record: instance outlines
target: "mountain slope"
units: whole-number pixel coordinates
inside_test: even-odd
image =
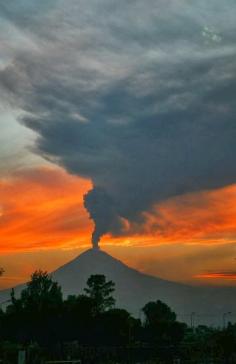
[[[140,316],[140,310],[148,301],[160,299],[168,304],[179,315],[179,319],[189,322],[190,318],[191,312],[196,312],[196,323],[220,325],[222,324],[223,313],[233,311],[236,306],[236,288],[232,287],[227,288],[221,287],[217,288],[209,287],[195,287],[168,281],[141,273],[134,269],[130,268],[118,260],[112,257],[103,251],[91,249],[85,252],[70,262],[61,267],[52,273],[53,278],[62,286],[64,296],[82,293],[88,278],[91,274],[104,274],[110,280],[114,281],[116,285],[115,297],[117,302],[117,306],[125,308],[137,316]],[[9,290],[0,292],[0,300],[3,301],[9,297]],[[15,291],[19,294],[23,286],[18,286]]]

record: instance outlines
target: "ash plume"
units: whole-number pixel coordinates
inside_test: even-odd
[[[117,212],[113,203],[112,198],[109,197],[106,192],[99,188],[95,188],[89,191],[84,197],[84,205],[90,214],[90,218],[94,221],[95,225],[94,230],[92,234],[92,242],[93,248],[98,249],[99,247],[100,238],[105,234],[111,231],[114,233],[118,233],[122,231],[123,226],[122,221],[118,215],[117,217]]]
[[[122,235],[128,227],[133,234],[145,223],[145,212],[150,212],[157,203],[171,197],[197,191],[217,188],[236,182],[235,156],[236,152],[236,118],[235,95],[236,91],[235,60],[236,52],[234,36],[236,25],[231,15],[236,12],[236,3],[232,0],[230,8],[221,0],[215,0],[214,5],[203,0],[189,1],[187,8],[185,0],[173,1],[169,0],[125,1],[114,2],[104,0],[52,2],[48,9],[48,2],[32,0],[31,4],[37,17],[29,16],[13,2],[5,2],[1,7],[1,16],[11,29],[17,28],[19,41],[14,43],[8,30],[10,48],[6,48],[7,40],[2,44],[6,57],[0,67],[0,89],[2,102],[17,110],[20,122],[36,133],[35,152],[52,162],[61,165],[70,173],[90,179],[94,187],[84,198],[85,206],[94,222],[93,246],[97,248],[100,238],[105,234]],[[208,32],[206,41],[206,27],[215,31],[217,38]],[[58,32],[58,18],[63,19]],[[222,21],[222,13],[227,21]],[[125,228],[124,221],[129,222]]]

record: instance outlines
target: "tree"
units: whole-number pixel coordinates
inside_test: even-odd
[[[179,343],[183,339],[186,327],[186,325],[182,323],[176,321],[176,315],[174,311],[166,304],[159,300],[155,302],[150,302],[145,305],[142,309],[145,315],[145,334],[146,340],[162,345],[175,345]]]
[[[176,314],[172,311],[168,305],[159,300],[155,301],[157,302],[150,302],[145,305],[142,310],[144,312],[145,316],[145,322],[146,326],[154,326],[161,323],[166,323],[175,322],[176,320]]]
[[[100,321],[98,326],[99,328],[99,335],[97,335],[97,340],[99,340],[101,344],[108,345],[112,345],[116,346],[125,345],[129,344],[134,341],[135,338],[140,330],[141,324],[140,320],[136,319],[131,316],[129,312],[124,309],[115,308],[110,310],[109,310],[100,315]]]
[[[71,295],[64,301],[63,310],[63,315],[61,331],[63,332],[64,338],[69,341],[72,340],[79,340],[80,343],[86,344],[90,343],[92,335],[94,320],[95,305],[95,301],[89,297],[84,295],[79,295],[77,296]]]
[[[27,287],[21,293],[21,300],[23,309],[40,311],[45,310],[52,309],[61,304],[62,304],[62,293],[61,288],[58,283],[53,281],[49,274],[40,270],[36,270],[31,276],[31,280],[27,283]]]
[[[6,318],[9,324],[7,329],[11,337],[16,339],[20,342],[24,342],[30,340],[35,340],[41,342],[48,342],[51,340],[56,340],[60,332],[59,327],[60,323],[60,319],[63,302],[61,288],[56,281],[55,283],[48,273],[38,270],[31,275],[31,279],[26,288],[22,290],[20,298],[16,298],[13,289],[11,296],[11,304],[7,309],[6,313],[7,317]]]
[[[88,296],[89,297],[94,300],[95,304],[95,314],[101,313],[107,310],[112,308],[115,304],[115,300],[111,294],[114,292],[115,288],[114,289],[115,285],[114,282],[110,281],[106,281],[106,277],[103,275],[91,275],[87,281],[87,286],[84,290]]]

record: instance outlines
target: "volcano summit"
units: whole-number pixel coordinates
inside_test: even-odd
[[[178,319],[189,323],[191,314],[194,312],[196,316],[196,324],[222,325],[222,318],[225,312],[233,312],[236,305],[236,287],[196,287],[169,281],[156,277],[144,274],[136,270],[129,267],[120,261],[103,251],[98,249],[91,249],[86,251],[73,260],[52,272],[52,277],[61,285],[64,297],[69,295],[82,293],[88,279],[91,274],[104,274],[110,280],[115,281],[115,296],[117,306],[124,308],[138,317],[141,315],[141,309],[147,302],[159,299],[168,304],[178,315]],[[0,293],[0,301],[9,300],[10,290],[5,290]],[[22,285],[15,288],[17,296],[24,286]]]

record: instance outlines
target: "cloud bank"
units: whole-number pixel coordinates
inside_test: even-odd
[[[236,7],[234,0],[208,2],[179,0],[117,1],[106,0],[74,1],[57,0],[39,2],[22,0],[17,2],[6,3],[0,0],[0,7],[4,34],[1,46],[5,58],[1,60],[0,77],[2,101],[20,109],[24,112],[21,122],[38,134],[35,151],[47,159],[64,167],[71,173],[91,179],[94,188],[85,196],[85,205],[95,223],[93,243],[96,247],[102,235],[108,233],[119,235],[135,232],[136,227],[144,225],[146,213],[152,211],[155,204],[174,196],[202,190],[218,188],[235,182],[236,128],[234,95],[236,91],[235,62],[236,49],[234,37],[236,28],[234,16]]]

